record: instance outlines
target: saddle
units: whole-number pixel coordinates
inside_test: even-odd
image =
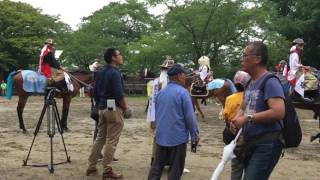
[[[193,77],[191,86],[190,91],[191,96],[203,97],[207,96],[209,92],[208,93],[207,87],[207,83],[202,81],[199,75],[197,75]]]
[[[45,93],[45,89],[47,86],[54,87],[62,91],[68,91],[67,85],[65,80],[64,78],[57,80],[59,79],[48,79],[43,75],[41,73],[29,70],[22,70],[21,73],[23,81],[23,87],[24,91],[31,93]]]

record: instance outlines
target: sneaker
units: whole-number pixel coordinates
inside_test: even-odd
[[[123,175],[122,174],[118,172],[113,172],[115,171],[111,170],[107,172],[104,172],[102,176],[102,180],[106,180],[110,178],[113,179],[122,179],[123,177]]]
[[[185,168],[184,167],[183,173],[190,173],[190,170]]]

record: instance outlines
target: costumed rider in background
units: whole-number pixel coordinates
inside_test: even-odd
[[[168,55],[166,59],[160,67],[161,71],[160,70],[160,75],[158,78],[154,79],[151,91],[151,95],[149,97],[149,103],[147,113],[147,122],[150,122],[150,129],[153,136],[153,145],[152,152],[151,165],[153,161],[155,156],[156,148],[155,131],[156,127],[155,120],[155,99],[157,95],[160,90],[165,88],[167,85],[169,81],[169,76],[168,78],[167,70],[173,66],[174,62],[174,60],[169,56]]]
[[[208,83],[209,82],[213,80],[212,77],[210,70],[210,59],[206,56],[201,56],[198,60],[199,65],[199,69],[198,70],[193,78],[193,82],[192,89],[191,91],[192,95],[201,95],[206,94],[206,86]]]
[[[41,51],[39,63],[39,72],[45,76],[48,80],[48,85],[53,85],[60,86],[60,82],[65,83],[61,80],[64,80],[64,75],[62,66],[60,64],[55,57],[54,52],[55,54],[54,44],[53,39],[47,39],[45,42],[44,46]]]
[[[288,61],[287,65],[284,69],[283,73],[286,78],[294,89],[302,98],[304,100],[309,102],[314,101],[314,98],[317,94],[318,85],[318,81],[317,79],[311,70],[310,66],[304,66],[301,61],[301,55],[305,44],[302,38],[296,38],[292,43],[293,46],[290,49]]]
[[[191,92],[193,94],[205,94],[206,92],[206,86],[209,82],[213,80],[212,73],[211,75],[210,69],[211,71],[210,64],[210,59],[206,56],[201,56],[198,60],[199,68],[197,73],[196,71],[196,75],[193,80],[194,84]],[[206,100],[204,97],[201,102],[202,104],[206,105]]]
[[[210,59],[206,56],[202,56],[198,59],[199,67],[198,73],[200,76],[200,78],[204,84],[206,84],[211,81],[212,81],[212,76],[210,70],[211,70],[210,65]]]

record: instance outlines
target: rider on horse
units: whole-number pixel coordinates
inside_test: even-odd
[[[210,59],[206,56],[202,56],[198,59],[199,67],[198,74],[200,75],[200,79],[205,83],[207,83],[213,79],[210,79],[211,75],[210,70],[211,70],[210,65]]]
[[[62,67],[56,59],[54,55],[55,52],[53,39],[47,39],[45,42],[44,46],[41,51],[39,63],[39,72],[45,76],[48,80],[48,85],[50,85],[56,82],[60,81],[64,79],[63,69]]]
[[[198,59],[199,67],[198,72],[196,72],[194,77],[193,78],[193,84],[191,88],[191,95],[194,96],[200,95],[204,95],[207,93],[206,89],[206,85],[211,81],[213,80],[212,75],[210,71],[210,59],[206,56],[202,56]]]
[[[313,101],[312,96],[314,95],[314,91],[317,91],[318,87],[318,81],[314,74],[312,72],[310,66],[306,66],[302,65],[301,60],[301,54],[304,47],[304,43],[303,39],[299,38],[298,38],[293,41],[292,45],[293,45],[290,49],[288,61],[286,68],[285,68],[283,73],[286,78],[290,83],[297,93],[299,93],[304,100],[309,101]],[[310,97],[305,97],[308,96]]]

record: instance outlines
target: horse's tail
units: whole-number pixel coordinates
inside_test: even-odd
[[[13,78],[16,74],[18,72],[14,71],[10,73],[7,78],[7,94],[6,98],[9,100],[13,99],[12,98],[13,90]]]

